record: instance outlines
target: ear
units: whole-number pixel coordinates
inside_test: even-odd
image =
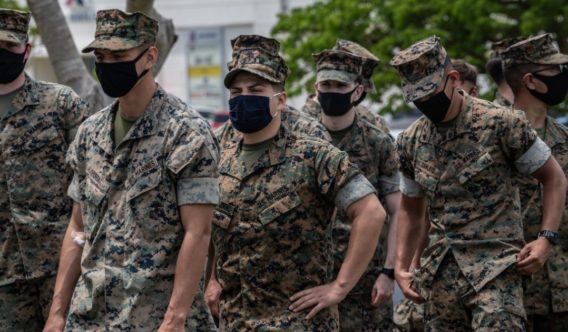
[[[521,79],[524,86],[529,90],[536,90],[537,86],[535,78],[533,74],[531,73],[526,73]]]
[[[26,46],[24,58],[27,60],[31,55],[32,45],[30,43],[26,43]]]
[[[280,95],[277,96],[277,107],[279,111],[283,111],[285,109],[287,102],[287,96],[286,91],[282,91]]]
[[[460,75],[458,71],[452,69],[447,73],[448,81],[448,85],[454,88],[458,88],[461,84],[460,77]]]
[[[157,62],[159,54],[159,50],[154,46],[150,46],[147,52],[146,58],[147,56],[148,64],[151,65],[147,68],[150,68],[154,66]]]

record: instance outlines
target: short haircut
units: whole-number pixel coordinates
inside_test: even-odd
[[[272,87],[275,93],[280,93],[285,91],[285,83],[277,83],[271,82]]]
[[[513,66],[509,68],[505,69],[504,73],[505,79],[508,84],[511,88],[512,92],[516,95],[520,90],[523,85],[522,80],[527,73],[531,73],[541,68],[541,65],[529,63],[527,64],[522,64]]]
[[[486,63],[485,68],[486,71],[492,78],[497,85],[501,85],[504,81],[504,74],[502,66],[502,62],[501,58],[497,57],[491,59]]]
[[[477,84],[477,79],[478,71],[476,67],[468,63],[462,59],[453,59],[452,62],[453,69],[457,71],[460,75],[460,79],[462,82],[467,81]]]

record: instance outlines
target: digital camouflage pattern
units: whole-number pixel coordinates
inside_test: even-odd
[[[350,161],[358,167],[376,190],[379,198],[384,205],[386,195],[395,193],[399,191],[399,184],[397,156],[394,139],[364,119],[356,117],[351,129],[335,147],[347,153]],[[378,308],[371,305],[371,295],[374,284],[379,275],[387,256],[387,250],[389,226],[383,227],[375,254],[361,278],[346,298],[339,304],[340,324],[342,331],[361,331],[392,330],[392,300],[381,304]],[[337,211],[333,220],[333,231],[332,235],[334,243],[333,251],[334,259],[334,275],[338,274],[345,257],[351,232],[351,221],[344,211]]]
[[[132,13],[126,13],[117,9],[109,9],[97,11],[96,24],[95,40],[82,50],[84,54],[99,49],[104,49],[114,51],[128,50],[143,45],[155,45],[158,29],[158,22],[152,18],[140,12]]]
[[[425,330],[423,321],[424,317],[424,305],[415,303],[411,300],[404,298],[401,302],[394,307],[393,320],[394,327],[392,331],[399,332],[422,332]]]
[[[225,77],[224,82],[225,87],[229,88],[233,79],[241,71],[246,71],[274,83],[284,84],[289,72],[284,60],[279,54],[280,44],[277,40],[257,35],[241,35],[231,41],[232,51],[232,60],[226,65],[229,71]]]
[[[423,297],[430,301],[437,291],[433,285],[440,282],[436,274],[441,272],[440,264],[448,254],[455,257],[460,270],[474,291],[480,293],[493,279],[499,279],[501,274],[516,262],[516,257],[524,243],[519,196],[513,178],[519,174],[531,174],[542,166],[550,156],[550,150],[537,136],[522,112],[506,109],[489,102],[473,98],[460,91],[463,95],[462,107],[453,125],[442,135],[431,121],[423,116],[400,135],[397,142],[402,175],[401,192],[409,197],[426,197],[429,209],[429,220],[444,233],[437,241],[432,241],[423,254],[422,266],[415,276],[415,282]],[[522,309],[522,302],[514,304]]]
[[[72,177],[71,169],[65,166],[65,154],[79,126],[88,115],[88,106],[69,88],[61,85],[34,80],[27,75],[24,84],[12,102],[13,110],[0,115],[0,185],[3,193],[0,198],[0,287],[21,280],[30,280],[56,274],[60,248],[69,220],[72,202],[65,194]]]
[[[549,65],[564,64],[568,63],[568,55],[560,53],[558,48],[551,34],[548,33],[529,38],[512,45],[502,52],[501,56],[505,70],[518,65],[527,64],[534,64]]]
[[[506,107],[510,107],[514,104],[512,102],[505,98],[502,94],[497,91],[496,93],[495,100],[492,102],[500,106]]]
[[[380,62],[378,58],[368,50],[362,46],[352,41],[340,39],[338,39],[333,49],[345,51],[351,53],[364,59],[362,66],[361,77],[362,75],[362,83],[367,93],[376,93],[376,88],[372,79],[373,72]]]
[[[510,46],[519,42],[526,39],[526,37],[514,37],[512,38],[508,38],[492,43],[491,46],[490,58],[494,58],[498,57],[500,58],[502,53]]]
[[[389,134],[390,132],[387,124],[383,117],[370,111],[368,108],[362,105],[356,105],[355,108],[355,112],[359,118],[365,120],[373,125],[379,129],[384,133]],[[315,119],[320,119],[322,110],[321,106],[317,100],[314,96],[311,96],[306,99],[305,105],[302,108],[301,112]]]
[[[514,266],[503,272],[500,277],[492,280],[481,290],[475,291],[468,280],[464,276],[455,258],[451,255],[447,255],[442,263],[439,274],[432,286],[436,291],[432,292],[432,297],[424,303],[424,331],[493,331],[524,332],[524,311],[522,307],[522,277]]]
[[[339,50],[325,50],[312,56],[316,63],[317,72],[316,77],[316,82],[320,82],[330,80],[346,83],[351,83],[362,77],[362,71],[364,59],[351,53]]]
[[[219,199],[217,175],[218,147],[208,124],[200,115],[177,98],[169,95],[159,85],[152,99],[142,116],[138,119],[120,144],[114,145],[112,138],[113,119],[118,107],[118,101],[87,119],[82,125],[68,153],[67,159],[74,172],[74,178],[68,192],[75,202],[80,202],[86,240],[81,259],[81,274],[74,291],[65,330],[117,330],[156,331],[160,325],[167,308],[172,291],[177,258],[184,235],[184,229],[180,219],[179,206],[186,204],[217,204]],[[190,317],[186,322],[186,328],[196,324]]]
[[[10,42],[19,44],[27,42],[28,38],[28,28],[31,15],[29,12],[24,12],[16,10],[6,9],[0,8],[0,41]]]
[[[448,57],[446,51],[442,45],[439,38],[435,36],[431,36],[414,44],[408,48],[399,52],[389,63],[398,71],[401,81],[403,96],[406,102],[412,102],[423,97],[427,96],[436,90],[441,83],[444,75],[446,62]]]
[[[324,126],[317,121],[288,105],[281,113],[281,123],[289,130],[299,135],[303,134],[308,136],[326,141],[331,142],[331,138]],[[226,121],[222,126],[215,130],[215,134],[219,142],[221,149],[224,149],[226,143],[230,145],[241,140],[243,135],[235,129],[230,121]]]
[[[273,140],[268,150],[248,170],[240,158],[241,142],[225,143],[222,150],[219,167],[221,194],[221,201],[214,215],[213,240],[217,259],[216,272],[223,290],[220,300],[220,331],[270,331],[279,330],[302,331],[338,331],[337,306],[320,311],[311,321],[305,320],[306,312],[294,313],[288,310],[290,304],[289,297],[302,290],[327,283],[333,279],[331,249],[331,216],[335,206],[343,210],[359,199],[374,192],[373,187],[349,160],[347,155],[326,142],[290,132],[283,126]]]
[[[534,273],[527,283],[525,290],[524,304],[528,315],[545,315],[555,312],[568,312],[568,203],[566,203],[563,216],[559,230],[560,235],[559,244],[551,246],[551,253],[544,268]],[[535,178],[522,176],[517,179],[520,193],[525,239],[528,242],[535,240],[540,229],[543,218],[543,193],[542,186]],[[568,129],[550,117],[546,117],[545,134],[541,139],[551,148],[552,153],[566,174],[568,174]]]

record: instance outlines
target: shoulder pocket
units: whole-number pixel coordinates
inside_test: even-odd
[[[260,222],[265,225],[271,222],[280,216],[285,214],[292,210],[301,205],[301,199],[295,191],[291,191],[286,196],[279,199],[261,211],[259,215]]]
[[[214,225],[219,227],[223,229],[228,229],[233,216],[236,209],[235,207],[229,204],[221,202],[216,208],[214,212],[213,223]]]
[[[475,161],[465,167],[458,175],[458,180],[460,184],[464,184],[472,178],[484,170],[489,166],[493,164],[493,160],[489,152],[487,152]]]

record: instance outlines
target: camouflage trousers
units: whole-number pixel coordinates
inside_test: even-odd
[[[386,303],[382,303],[377,307],[371,306],[371,293],[366,294],[348,295],[338,306],[339,312],[340,331],[345,332],[364,332],[391,331],[393,326],[392,320],[393,308],[392,300]]]
[[[186,324],[187,325],[186,331],[195,332],[211,332],[218,331],[214,321],[209,309],[206,303],[204,298],[203,287],[203,281],[202,279],[199,292],[195,295],[194,299],[189,316],[189,318]]]
[[[479,292],[475,291],[460,270],[457,263],[452,255],[448,254],[440,266],[434,279],[430,290],[421,290],[429,296],[424,305],[424,317],[425,331],[506,331],[510,332],[525,331],[524,321],[525,315],[523,300],[522,277],[516,270],[514,266],[508,269],[487,284]]]
[[[563,332],[568,331],[568,312],[559,312],[555,313],[551,313],[547,315],[527,315],[527,331],[532,332],[540,332],[544,331],[549,332]]]
[[[43,327],[48,315],[53,293],[55,282],[55,276],[31,280],[22,280],[0,287],[0,331],[42,331]]]
[[[400,332],[418,332],[424,331],[424,304],[417,304],[412,301],[408,299],[403,299],[399,304],[395,306],[393,317],[394,328],[393,331]]]

